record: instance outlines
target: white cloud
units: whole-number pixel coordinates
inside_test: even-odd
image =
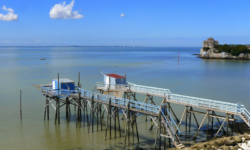
[[[122,13],[120,16],[120,17],[124,17],[126,15]]]
[[[2,10],[9,12],[5,15],[1,13],[0,16],[0,20],[3,21],[13,21],[18,20],[18,17],[15,13],[14,15],[14,10],[10,8],[6,8],[5,4],[1,9],[4,9]]]
[[[72,0],[70,4],[66,5],[66,4],[65,0],[64,2],[59,4],[55,4],[54,7],[52,7],[49,14],[50,14],[50,18],[57,19],[79,19],[83,17],[85,17],[77,12],[79,11],[72,11],[72,9],[74,5],[74,0]]]
[[[40,39],[36,40],[35,44],[36,43],[40,42]]]
[[[14,43],[11,41],[3,41],[3,43]]]

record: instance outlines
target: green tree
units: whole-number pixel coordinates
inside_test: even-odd
[[[207,47],[203,47],[204,52],[205,51],[207,51],[211,48]]]

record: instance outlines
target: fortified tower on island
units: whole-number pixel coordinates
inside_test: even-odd
[[[200,55],[202,56],[206,56],[207,54],[207,56],[212,54],[213,56],[214,52],[218,51],[214,48],[214,45],[218,45],[218,41],[215,41],[214,38],[211,37],[206,40],[208,41],[203,41],[203,48],[201,48]]]

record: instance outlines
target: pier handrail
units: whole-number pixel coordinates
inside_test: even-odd
[[[245,123],[247,123],[249,127],[250,125],[250,112],[246,109],[244,105],[241,105],[241,116],[242,114],[249,120]]]
[[[181,95],[176,94],[172,94],[169,99],[166,100],[170,102],[180,103],[182,104],[195,106],[201,108],[211,109],[215,109],[219,111],[226,112],[226,113],[228,112],[232,113],[237,114],[241,113],[241,107],[236,103],[232,103],[220,101],[213,100],[201,98],[194,97]]]
[[[134,84],[134,83],[127,82],[126,86],[127,87],[122,89],[123,91],[130,88],[131,92],[145,93],[163,97],[165,97],[168,102],[172,102],[177,103],[184,105],[188,105],[193,106],[200,108],[207,109],[211,109],[227,113],[231,113],[247,118],[247,119],[246,123],[250,126],[250,115],[249,111],[244,107],[246,106],[239,104],[241,103],[232,103],[214,100],[201,98],[188,96],[176,94],[171,93],[169,89],[167,89],[152,87]],[[97,83],[97,87],[99,86],[101,82],[100,81],[98,85]],[[123,87],[125,87],[124,84]]]
[[[168,89],[153,87],[141,85],[136,84],[129,82],[127,82],[127,86],[130,87],[130,90],[136,92],[142,92],[150,94],[161,95],[161,96],[168,95],[170,96],[171,94],[170,90]]]

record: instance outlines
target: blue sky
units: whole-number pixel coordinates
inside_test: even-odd
[[[64,0],[42,0],[44,1],[30,0],[21,1],[19,0],[1,0],[0,5],[0,20],[9,13],[13,14],[9,21],[0,21],[0,46],[58,46],[69,46],[73,45],[86,46],[144,46],[172,46],[176,47],[189,46],[196,46],[201,47],[203,41],[210,37],[214,37],[221,44],[250,44],[250,0],[211,0],[207,1],[203,0],[112,0],[73,0],[72,10],[69,14],[63,12],[59,6],[63,7],[72,4],[72,0],[65,0],[65,5],[63,5]],[[55,8],[50,16],[50,12],[54,6]],[[59,7],[55,7],[56,3]]]

